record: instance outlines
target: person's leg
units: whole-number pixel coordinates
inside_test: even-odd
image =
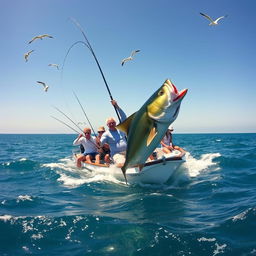
[[[81,168],[81,162],[85,160],[86,160],[86,156],[83,155],[77,158],[77,167],[80,168]]]
[[[96,154],[95,158],[95,162],[96,164],[100,164],[100,155],[98,154]]]
[[[91,159],[92,159],[91,155],[88,154],[86,157],[86,162],[91,163],[92,163]]]
[[[106,164],[110,164],[110,155],[108,154],[106,154],[104,158]]]
[[[163,146],[162,151],[166,154],[172,153],[171,152],[168,148],[164,147]]]

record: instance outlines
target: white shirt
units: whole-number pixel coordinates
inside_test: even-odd
[[[74,140],[73,145],[78,145],[82,144],[84,148],[84,154],[93,153],[97,152],[96,141],[97,140],[93,137],[89,137],[91,138],[89,140],[84,137],[81,137],[79,140],[78,138]]]

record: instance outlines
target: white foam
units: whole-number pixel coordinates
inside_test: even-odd
[[[213,153],[205,154],[201,155],[200,159],[196,160],[198,159],[193,158],[189,152],[187,152],[185,158],[186,156],[186,163],[183,165],[187,168],[189,176],[191,177],[199,176],[200,172],[207,170],[210,167],[218,165],[212,160],[214,159],[221,156],[220,153]],[[217,167],[213,170],[218,170],[219,168]]]
[[[0,220],[3,220],[5,222],[13,218],[13,216],[9,215],[2,215],[4,216],[0,216]]]
[[[200,242],[213,242],[217,240],[214,238],[208,238],[202,237],[198,239],[196,239]]]
[[[20,195],[18,196],[16,201],[18,202],[23,201],[33,201],[32,196],[24,195]]]
[[[224,249],[228,246],[226,244],[220,245],[217,243],[215,243],[216,248],[213,253],[213,256],[214,256],[221,253],[222,255],[224,253]]]

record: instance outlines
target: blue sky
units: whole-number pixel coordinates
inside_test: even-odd
[[[66,60],[63,72],[47,65],[51,63],[62,64],[68,48],[75,42],[83,39],[81,32],[70,22],[69,17],[75,18],[84,29],[99,60],[113,96],[128,116],[139,109],[143,104],[168,77],[179,90],[188,88],[188,92],[182,103],[179,116],[173,125],[176,133],[235,132],[256,132],[256,120],[255,116],[256,104],[256,51],[255,18],[256,2],[252,0],[237,1],[229,0],[218,0],[214,1],[202,0],[194,1],[190,0],[145,0],[135,1],[111,0],[105,1],[69,0],[46,0],[42,1],[28,0],[1,0],[0,17],[1,42],[0,119],[0,133],[72,133],[71,130],[50,117],[54,116],[73,125],[52,107],[58,107],[76,122],[86,122],[83,114],[72,92],[78,94],[88,116],[95,129],[104,124],[107,117],[115,115],[106,88],[95,63],[87,48],[79,44],[71,50]],[[205,13],[215,18],[224,15],[229,16],[221,21],[219,26],[208,26],[208,21],[198,13]],[[122,59],[130,55],[131,50],[141,49],[132,62],[127,63],[122,67],[120,63]],[[30,44],[27,43],[35,36],[46,33],[52,35],[53,39],[38,40]],[[36,80],[46,82],[50,87],[46,94]],[[26,64],[23,55],[29,50],[34,50]]]

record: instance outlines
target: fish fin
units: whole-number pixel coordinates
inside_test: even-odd
[[[123,166],[121,169],[123,173],[125,179],[126,185],[127,183],[126,170],[127,169]]]
[[[147,145],[148,147],[157,134],[157,130],[156,127],[152,127],[148,137],[147,140]]]
[[[122,131],[128,135],[130,125],[133,119],[135,114],[136,114],[136,112],[130,116],[121,123],[116,126],[116,128]]]

